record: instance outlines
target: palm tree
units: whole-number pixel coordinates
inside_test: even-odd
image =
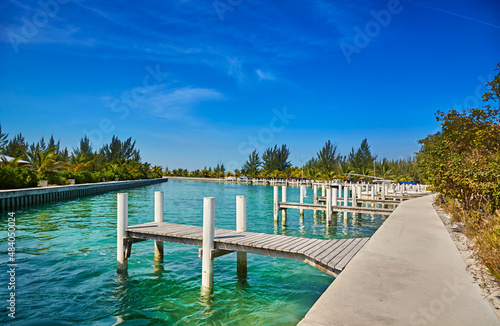
[[[377,172],[377,176],[384,178],[384,179],[393,178],[394,171],[392,169],[390,164],[387,159],[384,158],[379,164]]]
[[[5,155],[0,155],[0,167],[9,167],[13,168],[18,167],[18,162],[22,160],[21,159],[20,157],[14,158],[13,159],[9,161]]]
[[[350,164],[345,161],[340,164],[338,169],[336,172],[336,177],[341,180],[345,180],[346,179],[348,174],[351,173],[355,173],[353,168],[352,168]]]
[[[318,170],[312,167],[308,169],[307,168],[306,175],[310,180],[318,180],[320,178],[320,174]]]
[[[37,147],[38,148],[32,147],[29,151],[25,151],[25,154],[31,163],[32,166],[36,169],[38,173],[43,174],[41,173],[53,171],[62,167],[66,163],[62,162],[56,162],[57,155],[56,153],[57,147],[52,147],[45,149]]]

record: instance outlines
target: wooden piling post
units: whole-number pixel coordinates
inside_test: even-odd
[[[326,223],[327,227],[331,226],[332,212],[332,190],[329,186],[326,190]]]
[[[314,184],[313,188],[314,204],[318,204],[318,185],[316,184]]]
[[[278,205],[279,197],[279,190],[278,186],[274,186],[274,197],[273,195],[274,201],[273,211],[274,213],[274,221],[275,223],[279,222],[279,209]]]
[[[117,196],[117,272],[120,274],[126,273],[128,268],[128,264],[127,257],[125,253],[125,247],[124,240],[127,236],[126,231],[128,224],[128,193],[118,193]]]
[[[237,232],[246,232],[247,207],[246,206],[246,196],[236,196],[236,210],[237,214],[236,229]],[[246,277],[247,273],[247,253],[238,251],[237,254],[237,275],[241,277]]]
[[[163,222],[164,218],[164,193],[160,191],[156,191],[155,194],[155,222],[159,223]],[[164,258],[164,245],[163,241],[157,241],[157,239],[154,243],[155,252],[154,257],[155,261],[159,263],[162,263]]]
[[[344,206],[348,206],[349,192],[349,188],[346,186],[344,186],[344,200],[343,204]]]
[[[375,199],[375,189],[373,185],[371,185],[370,190],[371,194],[371,198],[372,200]]]
[[[287,202],[287,186],[282,186],[282,202]],[[282,209],[282,223],[285,224],[286,224],[287,214],[287,209]]]
[[[352,205],[353,207],[357,207],[357,198],[359,189],[357,185],[354,185],[352,188]]]
[[[337,200],[338,194],[338,190],[337,188],[333,188],[332,191],[332,204],[333,206],[337,206],[337,204],[338,198]]]
[[[204,197],[203,222],[203,237],[202,246],[203,250],[202,255],[202,290],[205,292],[212,292],[213,286],[213,277],[214,267],[212,255],[212,251],[214,248],[214,240],[215,218],[215,197]]]
[[[300,203],[304,203],[304,199],[306,188],[306,186],[302,185],[300,185]],[[304,215],[304,209],[300,209],[299,212],[300,210],[300,216],[303,217]]]

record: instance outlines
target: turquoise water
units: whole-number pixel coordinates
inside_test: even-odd
[[[210,299],[200,296],[201,274],[201,260],[198,256],[198,247],[186,245],[165,243],[165,261],[160,267],[153,264],[153,241],[134,244],[129,264],[128,276],[120,278],[116,274],[116,192],[101,195],[49,204],[28,209],[16,210],[16,320],[7,316],[8,283],[7,226],[7,213],[2,214],[0,234],[0,322],[14,325],[296,325],[330,284],[334,278],[302,262],[248,254],[248,274],[245,280],[236,277],[236,253],[215,259],[214,292]],[[171,181],[167,183],[129,190],[129,225],[148,222],[154,219],[154,191],[163,191],[165,198],[165,222],[202,226],[203,197],[215,197],[216,227],[235,229],[235,204],[237,195],[247,195],[247,231],[327,239],[369,236],[384,222],[385,216],[359,214],[349,217],[347,226],[340,217],[338,225],[327,232],[324,217],[314,218],[312,211],[305,211],[304,219],[300,219],[298,210],[289,210],[286,226],[274,224],[272,209],[273,187],[184,181]],[[299,202],[299,188],[288,188],[288,200]],[[309,188],[306,202],[312,202],[312,192]]]

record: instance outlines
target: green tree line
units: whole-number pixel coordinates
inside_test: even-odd
[[[0,125],[0,154],[13,157],[14,159],[10,161],[3,156],[0,162],[0,189],[20,188],[37,186],[39,180],[47,180],[49,184],[55,184],[60,185],[68,183],[68,179],[75,179],[76,183],[84,183],[115,180],[131,180],[161,177],[163,173],[162,166],[153,166],[146,162],[142,162],[140,153],[131,137],[122,142],[118,137],[114,136],[109,144],[103,145],[100,149],[94,150],[88,137],[84,136],[80,141],[79,146],[74,148],[70,152],[67,148],[61,148],[59,139],[57,143],[52,135],[47,143],[43,136],[37,143],[28,144],[21,132],[9,140],[8,134],[3,133]],[[28,161],[25,166],[21,161]]]
[[[358,149],[353,148],[348,155],[342,156],[335,145],[329,140],[325,142],[324,146],[317,152],[316,156],[307,161],[302,167],[292,166],[290,160],[291,152],[286,144],[276,145],[265,149],[261,156],[256,149],[249,156],[241,168],[233,171],[227,171],[223,163],[218,163],[216,167],[206,167],[201,170],[188,171],[182,168],[171,170],[166,169],[166,174],[175,176],[215,178],[246,175],[251,178],[281,178],[285,179],[296,178],[302,178],[316,180],[346,180],[347,178],[372,180],[375,176],[381,178],[398,181],[418,181],[420,176],[416,157],[410,157],[405,159],[391,160],[385,158],[377,160],[377,155],[372,155],[367,139],[364,139]]]

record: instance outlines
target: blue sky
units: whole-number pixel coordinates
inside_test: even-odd
[[[479,100],[500,59],[500,2],[496,0],[454,1],[328,1],[324,0],[294,1],[205,0],[201,1],[84,1],[50,0],[34,1],[4,0],[0,5],[0,125],[11,137],[20,132],[31,142],[52,134],[71,150],[86,133],[97,150],[113,136],[136,139],[144,161],[172,168],[196,169],[222,162],[232,169],[241,167],[251,150],[263,151],[266,147],[286,143],[291,150],[292,163],[299,166],[313,156],[328,139],[337,144],[341,154],[346,154],[366,137],[373,151],[382,157],[403,158],[418,150],[417,140],[439,130],[433,114],[437,110],[482,106]]]

